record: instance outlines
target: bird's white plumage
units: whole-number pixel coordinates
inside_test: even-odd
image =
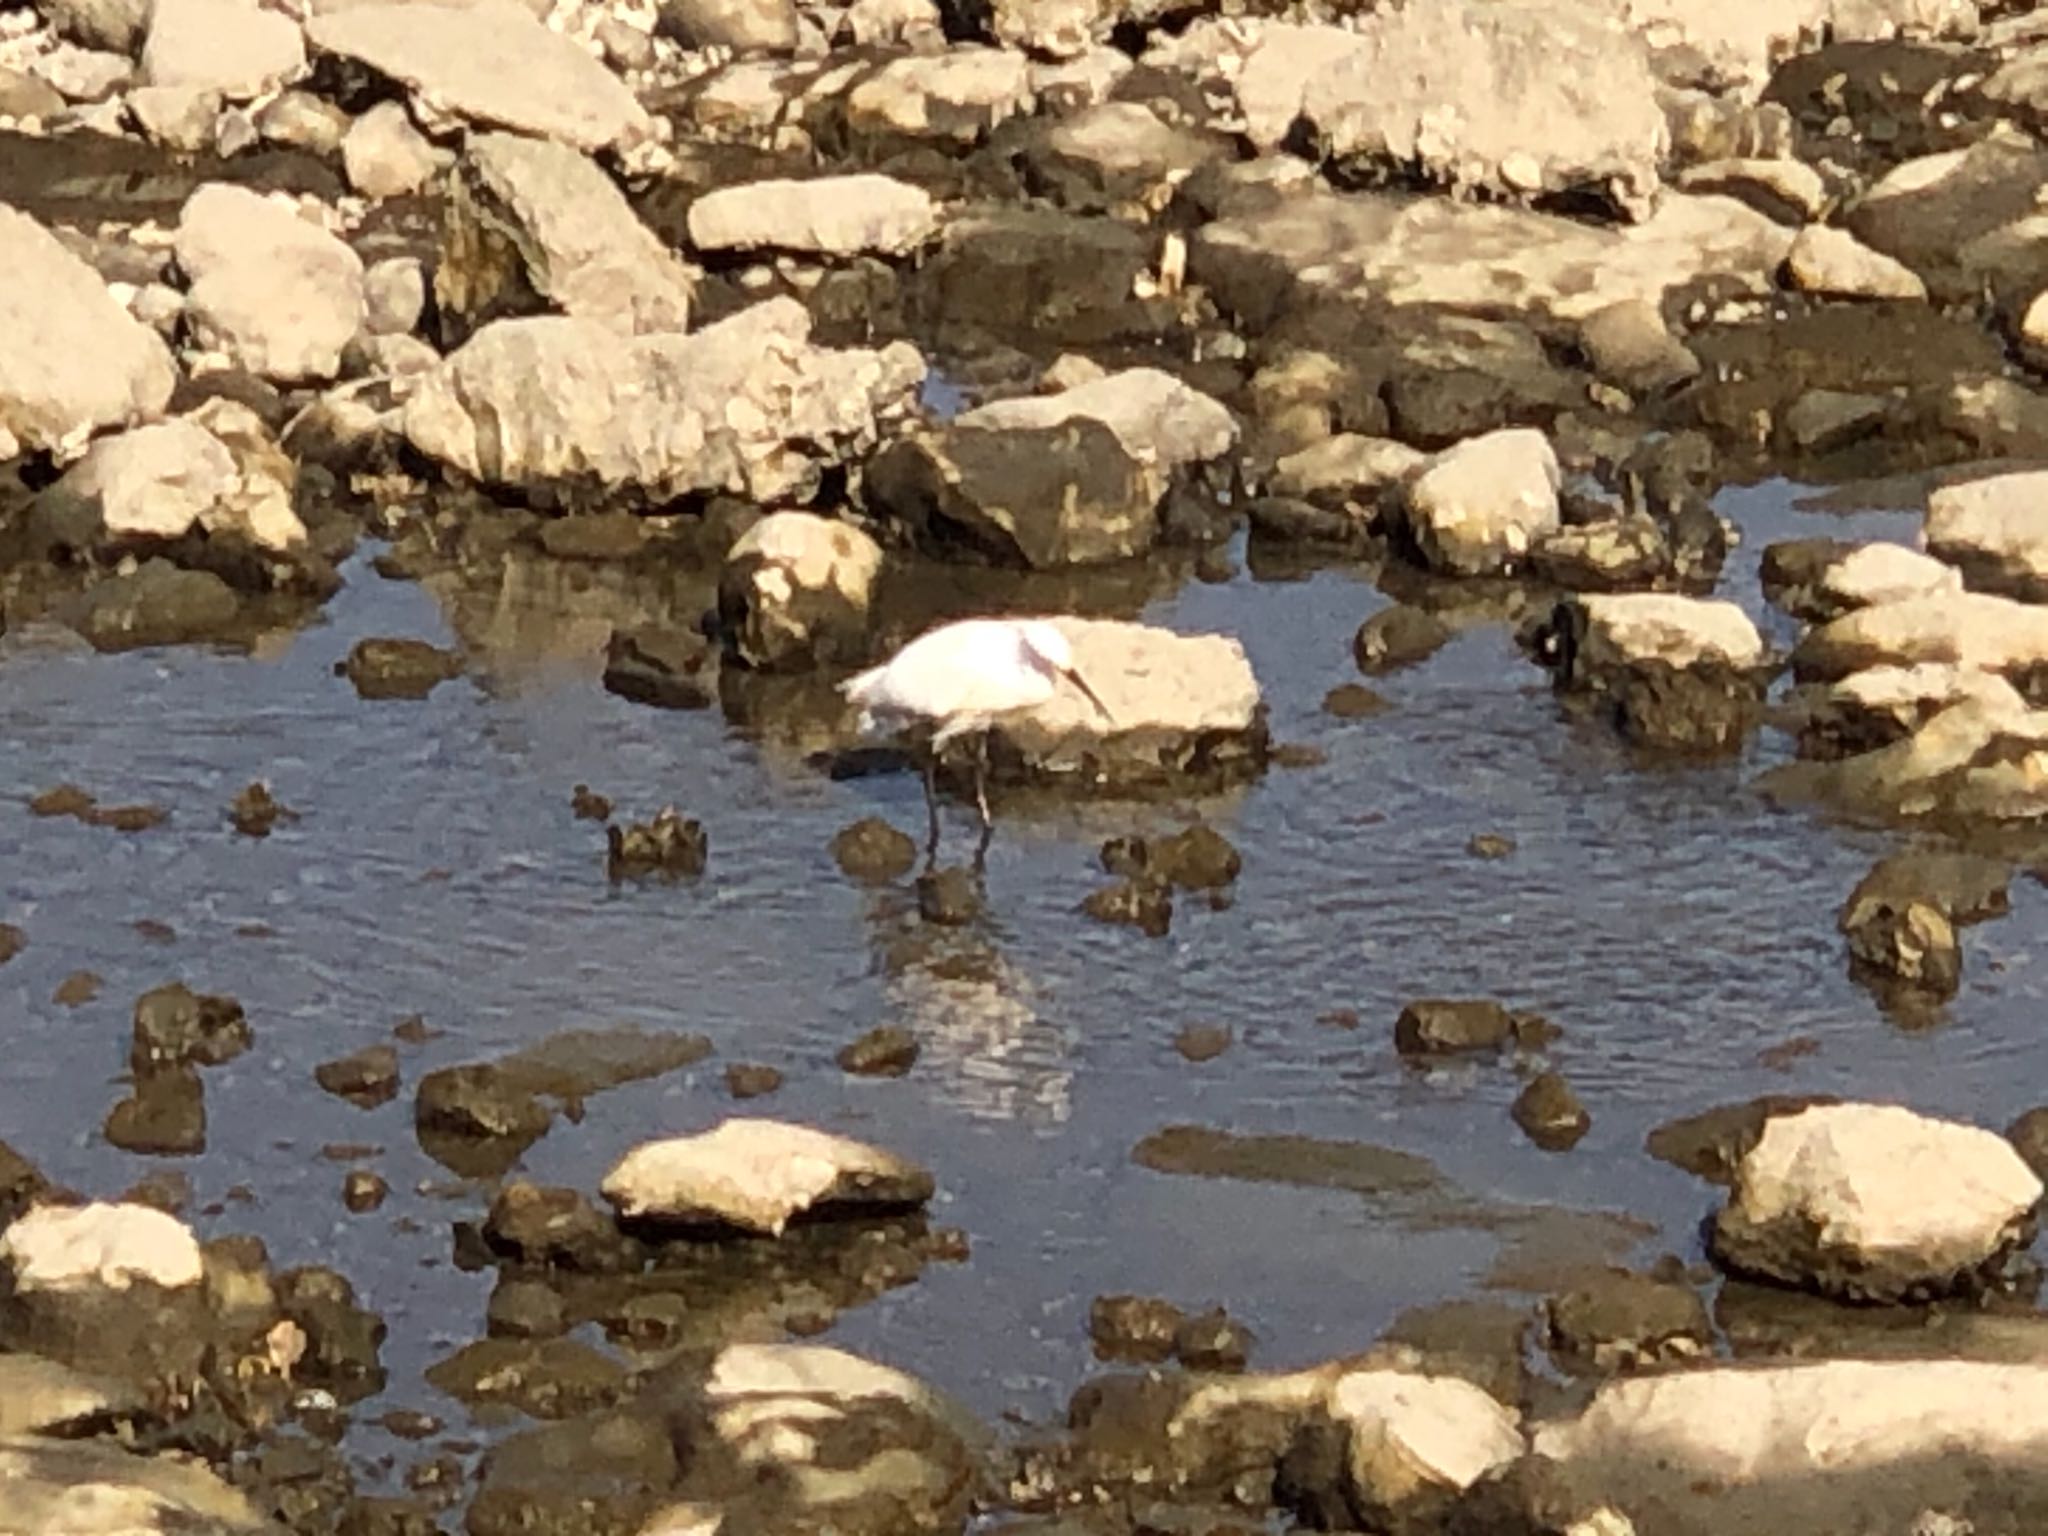
[[[924,721],[935,726],[934,746],[986,726],[1004,714],[1040,705],[1055,695],[1061,673],[1073,665],[1065,635],[1047,621],[1026,619],[969,619],[942,625],[913,640],[886,663],[855,676],[843,685],[846,696],[863,710],[867,723]]]

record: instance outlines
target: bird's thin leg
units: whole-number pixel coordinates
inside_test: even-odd
[[[941,833],[941,819],[936,780],[937,752],[935,748],[927,748],[924,757],[922,777],[928,812],[928,838],[926,848],[926,870],[935,869]]]
[[[984,732],[979,736],[976,754],[974,783],[976,803],[980,819],[980,832],[975,855],[975,866],[977,870],[982,868],[993,837],[993,821],[987,798],[987,781],[989,769],[989,734]]]

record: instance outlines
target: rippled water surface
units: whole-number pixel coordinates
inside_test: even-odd
[[[722,1062],[776,1063],[789,1084],[756,1108],[869,1137],[925,1160],[940,1176],[939,1217],[972,1235],[972,1255],[839,1320],[829,1338],[929,1375],[985,1411],[1047,1412],[1084,1374],[1088,1299],[1118,1289],[1226,1305],[1258,1332],[1260,1362],[1282,1365],[1364,1345],[1402,1307],[1474,1291],[1518,1258],[1693,1255],[1711,1192],[1642,1153],[1645,1130],[1677,1113],[1767,1091],[1879,1095],[1998,1126],[2041,1095],[2025,1070],[2040,1033],[2042,893],[2021,881],[2010,917],[1968,935],[1965,991],[1935,1028],[1903,1030],[1847,977],[1833,918],[1843,895],[1890,840],[1765,806],[1747,783],[1785,744],[1767,734],[1741,765],[1647,768],[1559,708],[1501,623],[1475,625],[1427,664],[1378,683],[1395,708],[1353,723],[1320,712],[1324,691],[1351,678],[1350,633],[1386,600],[1362,571],[1188,585],[1142,609],[1154,623],[1240,634],[1269,693],[1276,737],[1327,755],[1199,808],[1243,848],[1246,868],[1227,911],[1186,900],[1164,941],[1079,918],[1105,835],[1183,824],[1191,806],[1023,805],[1004,818],[988,869],[990,919],[927,960],[907,890],[865,890],[838,874],[826,846],[835,828],[872,812],[920,828],[919,786],[906,774],[832,782],[714,711],[664,713],[604,693],[594,661],[610,618],[644,622],[595,575],[514,567],[494,589],[444,590],[381,580],[360,560],[323,623],[249,657],[186,652],[96,657],[43,632],[9,636],[0,670],[7,852],[0,911],[30,942],[0,974],[11,1060],[0,1080],[0,1135],[80,1189],[114,1193],[150,1169],[98,1138],[123,1065],[134,996],[173,977],[244,1001],[257,1048],[206,1076],[211,1146],[187,1170],[204,1231],[258,1231],[279,1263],[332,1262],[391,1323],[389,1400],[448,1412],[418,1373],[480,1327],[490,1279],[452,1267],[448,1227],[486,1203],[414,1145],[409,1095],[365,1113],[315,1088],[314,1064],[379,1041],[415,1012],[439,1033],[406,1056],[406,1074],[493,1055],[567,1027],[626,1022],[707,1032],[720,1054],[690,1072],[600,1095],[526,1155],[532,1177],[586,1188],[635,1140],[703,1128],[729,1112]],[[1405,999],[1480,993],[1547,1013],[1565,1032],[1551,1054],[1593,1113],[1594,1131],[1569,1155],[1537,1151],[1507,1117],[1520,1081],[1507,1061],[1415,1072],[1394,1058],[1391,1023]],[[1443,1171],[1443,1197],[1402,1207],[1342,1193],[1173,1177],[1133,1166],[1132,1145],[1175,1122],[1364,1140],[1427,1156]],[[712,867],[695,885],[609,885],[597,827],[569,813],[579,781],[642,816],[672,800],[710,828]],[[330,669],[358,638],[403,633],[466,646],[474,672],[422,702],[363,702]],[[1755,610],[1755,557],[1764,542],[1805,532],[1905,533],[1896,514],[1820,520],[1777,485],[1727,499],[1748,535],[1725,587]],[[137,836],[29,816],[26,799],[58,781],[171,808],[171,820]],[[831,1058],[857,1032],[893,1020],[917,1032],[925,1054],[903,1081],[849,1080]],[[347,1215],[324,1144],[368,1143],[396,1195],[376,1214]],[[304,815],[260,843],[231,832],[224,806],[253,777]],[[1233,1048],[1203,1066],[1182,1060],[1172,1038],[1192,1020],[1230,1025]],[[50,997],[79,968],[105,977],[98,1000],[68,1010]],[[1466,851],[1480,831],[1513,838],[1513,856],[1489,861]],[[1759,1054],[1803,1037],[1815,1048],[1774,1069]]]

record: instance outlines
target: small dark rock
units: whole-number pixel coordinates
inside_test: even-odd
[[[367,700],[424,699],[440,684],[461,674],[462,657],[418,639],[375,637],[358,642],[344,661],[336,664],[336,674],[348,677],[360,697]]]
[[[1590,1130],[1590,1117],[1565,1079],[1555,1072],[1544,1072],[1531,1079],[1514,1101],[1511,1112],[1516,1123],[1538,1146],[1550,1151],[1564,1151],[1575,1145]]]
[[[132,804],[117,806],[94,806],[81,813],[78,819],[88,825],[130,833],[146,831],[168,819],[169,811],[161,807],[147,804]]]
[[[664,627],[630,631],[614,630],[607,644],[603,685],[608,691],[635,702],[671,709],[703,709],[715,702],[711,643],[696,631]]]
[[[1544,1016],[1530,1011],[1510,1011],[1512,1037],[1517,1048],[1524,1051],[1540,1051],[1546,1049],[1563,1036],[1563,1029]]]
[[[1227,886],[1237,878],[1242,868],[1242,859],[1237,849],[1222,835],[1206,825],[1198,824],[1150,846],[1150,870],[1183,890],[1212,890]]]
[[[1188,1370],[1235,1373],[1245,1370],[1254,1340],[1249,1330],[1229,1317],[1220,1307],[1184,1318],[1174,1335],[1174,1354]]]
[[[150,943],[160,945],[169,945],[176,941],[176,932],[170,925],[159,920],[144,918],[136,921],[132,926],[137,935]]]
[[[1173,913],[1172,887],[1164,880],[1149,876],[1121,880],[1091,893],[1082,904],[1082,912],[1100,922],[1134,926],[1149,937],[1163,937],[1169,932]]]
[[[236,830],[245,835],[258,838],[266,837],[280,820],[293,821],[298,820],[298,813],[276,800],[265,783],[257,781],[248,785],[234,798],[229,811],[231,821]]]
[[[1145,875],[1150,868],[1151,852],[1149,845],[1143,838],[1135,836],[1123,836],[1106,840],[1100,851],[1100,860],[1105,872],[1130,879]]]
[[[148,560],[133,571],[108,577],[88,589],[68,621],[95,649],[106,652],[198,642],[221,637],[233,629],[241,616],[241,602],[229,584],[211,572],[183,569],[161,558]]]
[[[1096,1356],[1100,1359],[1138,1363],[1156,1363],[1168,1359],[1174,1352],[1177,1335],[1185,1320],[1181,1310],[1163,1299],[1130,1295],[1097,1296],[1090,1307],[1090,1334]]]
[[[438,1032],[429,1027],[421,1015],[415,1014],[402,1019],[392,1030],[393,1037],[403,1043],[420,1046],[433,1038]]]
[[[307,1350],[296,1368],[295,1379],[303,1385],[325,1387],[345,1403],[357,1401],[381,1391],[386,1377],[378,1358],[387,1329],[382,1319],[358,1304],[352,1287],[343,1276],[322,1266],[308,1266],[279,1275],[277,1285],[278,1301],[285,1315],[307,1335]]]
[[[1567,1369],[1605,1373],[1698,1358],[1711,1348],[1712,1328],[1703,1299],[1689,1286],[1622,1271],[1607,1271],[1591,1277],[1573,1289],[1551,1298],[1546,1307],[1550,1351]]]
[[[898,1077],[906,1075],[917,1060],[920,1048],[916,1039],[905,1027],[883,1024],[871,1030],[841,1049],[836,1059],[842,1070],[852,1075]]]
[[[1506,859],[1515,853],[1517,845],[1513,838],[1497,833],[1478,833],[1468,841],[1467,851],[1475,857],[1491,860]]]
[[[1390,701],[1374,690],[1361,684],[1347,683],[1329,689],[1322,702],[1324,712],[1338,719],[1351,720],[1370,718],[1383,713],[1392,707]]]
[[[1513,1037],[1513,1017],[1503,1005],[1491,1000],[1424,999],[1407,1005],[1397,1019],[1395,1035],[1397,1050],[1405,1055],[1442,1055],[1499,1049]]]
[[[253,1042],[253,1034],[240,1004],[231,997],[195,994],[181,982],[152,989],[136,1001],[133,1017],[132,1068],[139,1074],[164,1065],[192,1064],[202,1066],[218,1066],[242,1054]]]
[[[979,884],[972,871],[962,866],[951,866],[922,873],[916,882],[920,916],[925,922],[943,926],[961,926],[972,922],[982,911],[982,895]]]
[[[534,1094],[490,1064],[470,1064],[431,1071],[421,1080],[416,1094],[415,1123],[422,1148],[445,1166],[471,1177],[507,1170],[528,1147],[548,1130],[553,1116]]]
[[[659,874],[669,878],[692,877],[702,874],[708,860],[708,836],[698,820],[684,818],[672,807],[665,807],[649,822],[607,826],[607,870],[613,880]]]
[[[471,1405],[506,1404],[536,1418],[567,1418],[609,1406],[621,1396],[628,1382],[625,1367],[590,1346],[569,1338],[532,1339],[499,1336],[475,1341],[427,1370],[425,1379],[434,1387]]]
[[[103,979],[91,971],[79,971],[68,975],[53,992],[53,1002],[59,1006],[76,1007],[84,1005],[97,997],[103,984]]]
[[[381,1415],[375,1422],[389,1434],[406,1441],[422,1441],[441,1433],[444,1426],[440,1419],[431,1414],[412,1409],[394,1408]]]
[[[37,794],[29,801],[29,809],[33,815],[46,818],[65,817],[81,818],[92,809],[96,802],[95,797],[74,784],[64,783]]]
[[[580,820],[608,821],[612,813],[612,801],[607,797],[592,791],[587,785],[578,783],[573,789],[571,803],[573,815]]]
[[[158,1170],[143,1177],[121,1195],[123,1201],[147,1206],[171,1215],[181,1215],[190,1205],[193,1195],[190,1177],[181,1170]]]
[[[1196,1022],[1184,1026],[1175,1037],[1175,1048],[1188,1062],[1199,1063],[1210,1061],[1224,1053],[1233,1042],[1233,1033],[1229,1026]]]
[[[146,1155],[181,1156],[200,1154],[206,1147],[206,1116],[202,1087],[197,1072],[187,1065],[146,1072],[137,1076],[130,1096],[115,1104],[103,1126],[107,1141],[123,1150]]]
[[[1451,639],[1454,633],[1442,620],[1422,610],[1401,604],[1384,610],[1365,621],[1354,636],[1353,655],[1359,670],[1369,675],[1382,675],[1426,660]]]
[[[396,1048],[379,1043],[345,1057],[319,1064],[314,1071],[316,1081],[321,1088],[362,1108],[372,1108],[390,1101],[398,1092],[400,1085],[400,1067]]]
[[[352,1213],[363,1214],[377,1209],[383,1204],[389,1193],[389,1186],[386,1180],[374,1172],[366,1170],[352,1170],[345,1175],[342,1188],[342,1197],[345,1207]]]
[[[487,1304],[486,1329],[491,1337],[536,1339],[558,1337],[567,1331],[568,1321],[564,1298],[554,1289],[539,1280],[504,1278],[494,1289]]]
[[[0,923],[0,965],[4,965],[16,957],[26,946],[26,937],[20,928],[11,924]]]
[[[892,881],[909,872],[916,860],[917,850],[915,840],[879,817],[868,817],[848,825],[834,835],[831,845],[832,855],[841,871],[854,879],[877,883]]]
[[[730,1063],[725,1070],[725,1081],[729,1095],[736,1100],[745,1100],[772,1094],[780,1088],[784,1080],[783,1072],[772,1066],[750,1063]]]
[[[538,1186],[522,1179],[509,1182],[493,1202],[483,1227],[483,1235],[493,1252],[516,1263],[595,1273],[615,1272],[626,1267],[626,1245],[615,1223],[578,1192],[568,1188]]]

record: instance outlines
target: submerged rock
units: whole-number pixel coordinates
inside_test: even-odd
[[[1882,860],[1857,884],[1838,915],[1838,929],[1844,934],[1854,966],[1943,998],[1954,994],[1960,984],[1961,962],[1957,931],[1963,925],[2005,913],[2010,869],[2003,863],[1966,854],[1908,852]]]
[[[1570,1369],[1607,1374],[1700,1358],[1712,1350],[1713,1326],[1701,1297],[1689,1285],[1618,1270],[1606,1270],[1549,1299],[1545,1309],[1550,1353]]]
[[[872,538],[852,525],[803,512],[771,512],[743,533],[728,552],[719,579],[719,624],[740,660],[759,668],[788,670],[861,659],[866,649],[874,585],[882,563],[882,551]]]
[[[796,1124],[756,1119],[728,1119],[712,1130],[697,1135],[644,1143],[626,1155],[605,1178],[601,1191],[624,1218],[685,1225],[720,1224],[779,1237],[794,1217],[811,1212],[847,1214],[846,1208],[895,1209],[923,1204],[935,1189],[930,1173],[877,1147]]]
[[[362,1108],[373,1108],[394,1099],[401,1085],[400,1063],[396,1049],[388,1044],[376,1044],[347,1056],[319,1064],[314,1070],[315,1080],[322,1089]]]
[[[242,617],[242,603],[232,588],[212,572],[182,569],[161,558],[151,558],[136,568],[96,582],[67,613],[67,621],[97,650],[108,652],[218,640],[234,633]]]
[[[1134,927],[1151,938],[1164,937],[1170,929],[1174,908],[1171,883],[1161,878],[1147,873],[1114,882],[1093,892],[1082,901],[1081,910],[1096,921]]]
[[[1353,656],[1360,671],[1370,676],[1380,676],[1425,660],[1452,639],[1454,631],[1434,614],[1401,603],[1373,615],[1360,626],[1353,639]]]
[[[1736,1168],[1734,1188],[1713,1226],[1713,1252],[1728,1267],[1848,1299],[1896,1301],[1941,1294],[1978,1280],[2029,1234],[2044,1186],[2004,1138],[1987,1130],[1926,1117],[1893,1105],[1844,1104],[1812,1108],[1771,1119]]]
[[[367,700],[424,699],[438,685],[462,674],[462,656],[417,639],[376,637],[359,641],[335,670],[350,680],[360,697]]]
[[[1556,1072],[1543,1072],[1530,1080],[1511,1106],[1512,1119],[1534,1143],[1548,1151],[1567,1151],[1583,1138],[1591,1126],[1591,1118],[1564,1077]]]
[[[701,875],[708,860],[708,835],[699,820],[683,818],[674,807],[666,807],[646,823],[607,826],[607,873],[614,880],[657,874],[673,878]]]
[[[267,837],[280,821],[291,822],[299,819],[299,813],[277,800],[264,782],[254,781],[237,793],[229,808],[229,820],[238,833],[255,838]]]
[[[831,850],[835,861],[843,872],[856,879],[877,883],[893,881],[908,873],[915,863],[918,848],[914,839],[880,818],[869,817],[843,827],[832,839]]]
[[[1501,1049],[1515,1037],[1515,1014],[1494,1000],[1423,999],[1404,1006],[1395,1024],[1396,1050],[1407,1056],[1436,1056]]]
[[[606,690],[640,703],[671,709],[704,709],[714,703],[715,659],[710,642],[700,633],[663,626],[631,630],[614,629],[606,645],[603,680]]]
[[[918,1058],[921,1049],[915,1036],[901,1026],[882,1025],[868,1031],[841,1049],[836,1058],[842,1070],[853,1075],[877,1077],[900,1077],[907,1074]]]

